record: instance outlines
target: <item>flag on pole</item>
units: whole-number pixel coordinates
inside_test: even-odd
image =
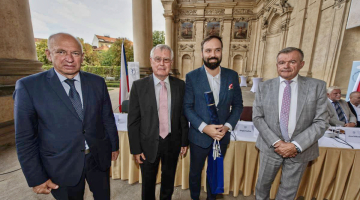
[[[360,81],[360,72],[356,80],[352,91],[355,91],[360,92],[360,83],[359,85]]]
[[[120,83],[119,102],[119,112],[122,112],[122,106],[121,108],[122,103],[124,100],[128,100],[129,96],[129,87],[128,72],[126,58],[125,50],[124,45],[124,40],[122,44],[121,58],[121,62]]]

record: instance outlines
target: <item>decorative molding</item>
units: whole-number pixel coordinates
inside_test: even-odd
[[[179,15],[184,16],[182,15],[189,16],[196,16],[197,14],[197,10],[180,10],[179,13]]]
[[[262,25],[262,29],[266,29],[268,28],[269,22],[275,14],[278,14],[280,17],[293,11],[293,7],[289,6],[291,5],[287,3],[287,0],[280,0],[279,4],[275,4],[271,6],[264,9],[263,20]],[[290,15],[290,13],[288,16],[289,19]],[[285,26],[287,26],[286,24]]]
[[[253,14],[253,11],[249,9],[234,9],[233,14],[236,15],[251,14]]]
[[[182,52],[194,52],[195,50],[195,44],[180,44],[179,47],[179,51]]]
[[[225,13],[225,9],[206,9],[205,11],[205,15],[224,15]]]
[[[339,9],[343,7],[343,4],[348,2],[350,0],[335,0],[334,3],[333,8],[334,8],[337,9],[335,8]]]
[[[44,64],[36,60],[29,60],[9,59],[0,59],[0,75],[3,76],[25,75],[29,75],[41,72],[43,71],[41,67]]]
[[[266,42],[266,36],[267,36],[266,32],[263,32],[261,36],[261,40],[262,42]]]
[[[235,44],[231,45],[231,51],[248,51],[249,46],[245,44]]]

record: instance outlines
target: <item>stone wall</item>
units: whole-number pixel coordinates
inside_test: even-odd
[[[266,80],[277,76],[276,67],[276,56],[278,51],[285,47],[290,46],[301,48],[304,52],[305,67],[300,71],[300,75],[322,79],[329,85],[339,85],[346,92],[353,60],[360,60],[360,28],[345,29],[350,6],[350,0],[290,0],[286,1],[274,0],[257,0],[237,1],[231,2],[227,1],[161,0],[166,2],[173,1],[172,12],[174,16],[175,37],[174,44],[177,59],[174,68],[179,70],[181,79],[185,77],[186,73],[202,65],[200,44],[204,37],[212,31],[218,33],[223,39],[223,57],[222,66],[233,69],[239,73],[251,77],[262,77]]]

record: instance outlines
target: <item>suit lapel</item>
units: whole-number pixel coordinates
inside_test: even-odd
[[[206,92],[211,91],[211,90],[207,76],[205,69],[205,68],[203,65],[200,69],[199,81],[198,82],[200,86],[201,87],[203,92]],[[193,87],[197,87],[199,86],[195,86]]]
[[[228,85],[228,75],[225,70],[221,70],[220,79],[220,85],[219,100],[218,105],[222,105],[221,104],[225,99],[227,97],[226,93],[228,89],[227,87]]]
[[[270,97],[270,105],[273,105],[274,107],[273,109],[275,110],[276,116],[274,116],[278,125],[278,131],[281,132],[280,130],[279,115],[279,92],[280,82],[279,78],[274,78],[268,88],[271,99]]]
[[[150,104],[155,112],[154,113],[157,119],[158,117],[157,103],[156,98],[154,85],[154,81],[153,76],[154,76],[153,74],[149,76],[149,81],[147,85],[147,92],[148,94],[144,96],[148,96],[149,98],[149,100]]]
[[[48,71],[47,79],[49,83],[49,84],[57,95],[63,102],[70,111],[80,120],[80,119],[73,106],[70,100],[70,99],[66,93],[65,90],[60,81],[54,70],[54,68],[53,68]]]
[[[175,100],[178,99],[177,93],[178,94],[179,94],[178,91],[177,85],[174,83],[173,78],[174,77],[169,76],[170,87],[171,93],[171,111],[170,109],[171,119],[170,117],[171,122],[172,122],[173,116],[174,110]],[[172,123],[170,123],[172,124],[174,123]]]
[[[302,111],[306,101],[307,101],[307,97],[308,85],[303,77],[299,75],[298,78],[298,97],[297,104],[296,117],[296,121],[298,121],[300,116],[301,112]]]
[[[86,97],[88,97],[89,89],[89,84],[87,83],[86,74],[84,74],[84,73],[80,71],[81,88],[82,92],[83,109],[84,119],[86,115],[86,109],[88,104],[88,100],[91,99]],[[85,120],[86,119],[82,120],[85,121]]]

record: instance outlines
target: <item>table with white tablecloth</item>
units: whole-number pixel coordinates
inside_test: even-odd
[[[356,149],[351,149],[345,145],[337,142],[333,139],[324,137],[319,140],[320,149],[320,156],[315,160],[309,163],[301,181],[297,196],[303,196],[309,200],[313,198],[320,199],[360,199],[360,174],[358,171],[360,168],[360,144],[351,143]],[[231,141],[228,147],[224,160],[224,194],[228,194],[231,190],[234,196],[238,196],[240,191],[245,196],[253,195],[257,178],[259,165],[259,152],[255,145],[256,138],[253,133],[244,133],[236,137],[237,141]],[[127,180],[131,184],[139,181],[141,184],[141,173],[138,166],[133,160],[129,150],[128,136],[127,131],[119,131],[120,147],[120,153],[119,157],[116,161],[112,161],[111,175],[113,179]],[[179,157],[179,161],[177,167],[175,182],[174,186],[179,186],[183,189],[189,188],[189,171],[190,157],[189,152],[183,157]],[[272,186],[270,197],[274,199],[280,182],[281,171],[279,171]],[[206,163],[202,175],[202,185],[204,186],[206,179],[205,173]],[[160,172],[158,175],[158,183],[160,180]]]

